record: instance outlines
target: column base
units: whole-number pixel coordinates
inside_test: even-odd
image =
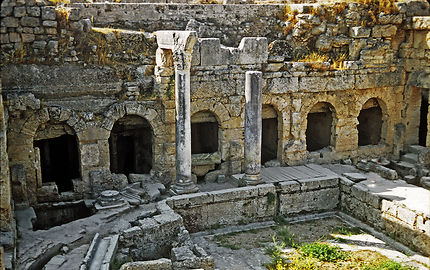
[[[248,185],[257,185],[263,183],[264,183],[262,179],[261,174],[253,175],[245,174],[242,179]]]
[[[169,193],[173,196],[185,194],[187,194],[199,192],[199,189],[194,183],[190,182],[192,183],[179,185],[176,184],[171,187],[169,191]]]

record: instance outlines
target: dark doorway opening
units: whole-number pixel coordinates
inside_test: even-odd
[[[74,135],[63,135],[56,138],[38,140],[34,141],[34,147],[38,147],[40,150],[41,170],[42,176],[42,183],[51,182],[55,182],[58,188],[59,192],[72,191],[73,189],[72,179],[78,178],[80,177],[79,170],[79,157],[78,153],[77,140]]]
[[[376,98],[372,98],[367,101],[363,106],[358,117],[358,121],[359,123],[357,127],[358,131],[358,146],[373,145],[377,145],[381,140],[382,118],[382,110]]]
[[[320,150],[331,145],[332,143],[332,130],[334,126],[333,120],[334,120],[333,114],[334,108],[328,103],[317,103],[311,110],[307,116],[306,142],[308,152]]]
[[[262,165],[268,161],[272,160],[277,159],[278,135],[278,124],[277,113],[273,107],[267,105],[263,105],[262,112],[262,136],[261,155],[261,159]]]
[[[110,166],[111,172],[116,173],[128,174],[132,173],[145,174],[149,173],[152,167],[152,129],[148,121],[141,117],[137,116],[125,116],[117,121],[113,126],[109,140],[110,154]]]
[[[194,114],[191,119],[191,150],[192,154],[213,153],[218,151],[218,129],[219,129],[217,120],[214,114],[208,111],[202,111]]]
[[[419,137],[419,145],[424,146],[426,146],[426,142],[428,133],[428,116],[429,96],[429,89],[425,90],[423,88],[422,92],[422,95],[420,111],[420,116]]]

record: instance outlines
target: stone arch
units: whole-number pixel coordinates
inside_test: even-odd
[[[376,145],[384,141],[386,129],[386,122],[388,115],[384,112],[387,112],[386,104],[379,98],[371,97],[372,98],[367,98],[365,102],[361,103],[361,107],[357,116],[358,124],[357,123],[358,139],[358,146],[372,145]]]
[[[105,141],[108,140],[115,123],[120,119],[126,116],[139,116],[147,121],[152,131],[152,169],[156,171],[166,167],[163,149],[164,149],[163,144],[172,142],[165,142],[166,134],[166,125],[164,125],[161,117],[157,110],[157,103],[154,101],[139,102],[135,101],[126,101],[128,102],[119,103],[112,105],[104,114],[105,117],[102,121],[102,127],[107,130]],[[111,157],[109,152],[109,161]],[[108,166],[110,168],[110,161]]]
[[[306,118],[306,151],[315,151],[320,150],[326,147],[335,146],[335,138],[336,132],[337,118],[336,111],[333,105],[329,102],[323,102],[319,101],[321,102],[314,103],[312,107],[307,111]]]
[[[225,127],[223,125],[226,121],[230,120],[230,115],[228,111],[223,104],[217,101],[203,101],[199,100],[192,103],[190,114],[192,116],[196,113],[203,111],[208,111],[212,113],[213,113],[221,127]]]
[[[136,115],[141,117],[147,120],[153,131],[154,135],[154,143],[160,143],[157,138],[161,137],[164,133],[164,128],[163,122],[159,114],[155,108],[156,102],[151,101],[142,103],[140,102],[125,102],[112,105],[105,113],[105,117],[102,122],[102,127],[107,130],[111,131],[113,127],[115,122],[126,115]]]
[[[40,125],[49,121],[52,120],[65,123],[73,129],[76,134],[82,129],[77,126],[79,119],[78,115],[74,112],[67,108],[62,107],[58,106],[50,106],[37,111],[28,118],[20,131],[20,133],[34,137],[36,132]]]
[[[63,125],[67,125],[71,131],[76,137],[76,142],[79,146],[79,141],[78,130],[80,130],[77,124],[79,120],[78,115],[70,109],[59,106],[48,106],[33,112],[19,128],[19,132],[17,133],[15,138],[9,140],[10,153],[16,153],[16,155],[9,155],[13,161],[12,164],[22,164],[25,172],[26,180],[26,190],[21,192],[27,192],[27,195],[22,195],[27,197],[29,201],[36,202],[36,190],[42,186],[42,178],[41,171],[38,166],[36,170],[34,165],[40,158],[39,153],[34,150],[34,141],[39,128],[50,121],[62,124]],[[82,175],[82,171],[78,169],[80,178]],[[19,147],[19,151],[13,150]]]

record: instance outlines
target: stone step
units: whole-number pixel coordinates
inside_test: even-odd
[[[414,170],[415,168],[415,164],[403,161],[399,161],[401,162],[392,162],[389,167],[397,171],[399,175],[400,175],[403,177],[411,174],[411,170]]]
[[[118,244],[119,235],[118,234],[102,238],[101,238],[99,234],[97,233],[94,238],[80,267],[80,270],[110,270],[110,264],[117,250]]]
[[[406,147],[406,151],[410,153],[417,154],[417,155],[422,152],[425,151],[427,151],[427,148],[423,146],[419,145],[410,145]]]
[[[418,163],[418,154],[412,153],[408,153],[401,156],[401,161],[402,161],[414,164]]]

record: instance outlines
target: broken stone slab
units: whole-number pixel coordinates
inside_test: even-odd
[[[420,182],[421,186],[425,188],[430,190],[430,177],[421,177]]]
[[[359,173],[343,173],[342,175],[346,177],[350,180],[352,180],[352,181],[357,183],[358,182],[366,180],[368,178],[364,175]]]
[[[168,270],[172,269],[172,263],[170,259],[163,258],[156,260],[144,261],[130,262],[126,263],[121,266],[120,270]]]
[[[150,174],[129,174],[128,177],[129,182],[132,183],[140,182],[142,183],[151,182],[152,180],[152,178]]]
[[[184,261],[188,259],[193,259],[196,257],[190,247],[186,246],[182,246],[180,247],[172,248],[171,253],[171,257],[173,261]]]
[[[414,185],[418,184],[417,177],[413,175],[406,175],[405,177],[404,175],[404,180],[409,184],[414,184]]]
[[[105,190],[120,190],[127,186],[128,182],[127,177],[123,174],[113,174],[108,170],[103,169],[99,170],[94,170],[89,173],[91,186],[93,194],[97,194]]]
[[[377,173],[381,176],[385,178],[390,180],[394,180],[398,179],[398,175],[396,171],[392,169],[386,167],[373,162],[369,162],[368,164],[369,166],[369,170],[370,170]]]
[[[359,161],[356,166],[359,169],[363,171],[369,172],[368,171],[370,170],[369,165],[367,161]]]

